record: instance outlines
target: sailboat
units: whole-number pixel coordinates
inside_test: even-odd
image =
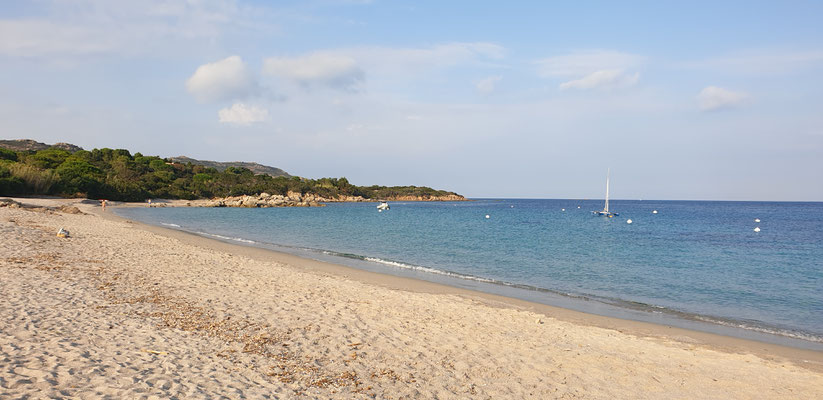
[[[605,205],[603,211],[591,211],[595,215],[603,216],[611,218],[620,214],[611,212],[610,213],[609,206],[609,187],[610,169],[607,169],[606,193],[605,198]]]

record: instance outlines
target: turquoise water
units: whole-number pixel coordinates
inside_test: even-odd
[[[746,337],[739,332],[756,332],[801,341],[816,349],[823,343],[823,203],[652,201],[612,201],[612,209],[621,215],[611,219],[591,215],[591,211],[602,208],[602,201],[481,199],[469,202],[423,203],[392,203],[390,211],[376,212],[375,203],[332,204],[322,208],[132,208],[116,210],[125,217],[214,237],[261,246],[378,271],[409,276],[603,314],[674,324],[678,321],[732,329],[719,332]]]

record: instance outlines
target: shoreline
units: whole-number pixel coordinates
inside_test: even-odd
[[[627,334],[664,340],[673,340],[687,343],[704,345],[717,350],[742,354],[752,354],[765,358],[772,356],[782,357],[806,365],[811,365],[813,370],[823,372],[823,351],[780,344],[663,324],[602,315],[491,293],[421,279],[371,271],[336,263],[313,259],[271,249],[239,243],[233,243],[187,231],[145,223],[110,213],[101,213],[97,215],[115,220],[127,220],[151,232],[179,240],[185,243],[249,257],[263,261],[275,261],[303,270],[322,273],[396,290],[403,290],[420,293],[457,295],[498,307],[508,307],[520,310],[529,310],[546,316],[581,325],[614,330]],[[799,339],[771,335],[788,341],[803,341]],[[770,335],[753,331],[754,335]]]
[[[785,334],[781,333],[781,328],[766,324],[758,325],[730,317],[696,314],[613,298],[600,298],[583,294],[570,294],[550,289],[486,279],[469,275],[464,275],[446,270],[430,269],[426,266],[404,265],[393,262],[385,263],[365,255],[340,254],[331,249],[307,249],[239,238],[221,236],[220,232],[202,232],[184,229],[173,224],[161,224],[141,223],[146,226],[162,228],[170,232],[181,232],[217,242],[261,249],[279,255],[289,255],[301,260],[319,261],[351,269],[418,281],[442,285],[471,292],[492,295],[507,299],[513,299],[575,312],[625,321],[638,322],[669,328],[682,329],[689,332],[698,332],[804,350],[823,352],[823,344],[811,333],[806,333],[809,338],[804,337],[804,333],[784,328]],[[128,204],[123,208],[140,208],[138,204]],[[406,282],[405,286],[417,286]],[[127,214],[121,218],[130,218]]]
[[[0,252],[0,309],[0,358],[9,361],[0,371],[0,397],[24,397],[35,393],[47,397],[227,397],[326,398],[813,398],[823,397],[823,353],[653,324],[594,315],[456,287],[373,272],[222,241],[127,219],[78,200],[16,199],[42,208],[0,207]],[[68,239],[54,236],[60,227],[72,232]]]
[[[425,266],[420,267],[412,266],[398,267],[393,260],[387,264],[367,256],[345,255],[324,249],[305,249],[209,233],[186,230],[174,225],[156,225],[140,222],[146,225],[232,245],[255,248],[281,255],[288,255],[300,260],[308,260],[327,263],[336,266],[409,280],[413,282],[424,282],[491,296],[551,307],[557,309],[618,320],[650,324],[654,326],[681,329],[691,332],[698,332],[804,350],[823,352],[823,342],[803,338],[798,332],[794,335],[775,333],[769,329],[780,329],[769,327],[743,327],[736,325],[743,322],[730,317],[707,316],[617,299],[565,293],[549,289],[493,280],[441,270],[431,270]]]

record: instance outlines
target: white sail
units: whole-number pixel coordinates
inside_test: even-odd
[[[609,206],[609,197],[610,175],[610,167],[607,171],[606,190],[604,207],[602,211],[591,211],[595,215],[605,216],[610,218],[619,215],[610,211]]]
[[[609,212],[609,187],[610,169],[607,169],[607,179],[606,188],[605,203],[604,212],[608,214]]]

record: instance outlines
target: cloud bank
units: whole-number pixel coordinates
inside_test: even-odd
[[[345,91],[358,91],[365,78],[365,74],[352,57],[326,52],[319,52],[299,57],[272,57],[265,59],[263,70],[265,74],[276,76],[294,81],[304,86],[321,85]]]
[[[203,39],[210,40],[217,38],[228,32],[245,32],[257,30],[273,30],[271,23],[259,22],[263,13],[259,8],[242,4],[235,0],[184,1],[176,0],[106,1],[94,0],[44,0],[35,2],[44,13],[40,15],[16,19],[0,17],[0,56],[34,59],[50,63],[68,60],[82,61],[94,56],[178,54]]]

